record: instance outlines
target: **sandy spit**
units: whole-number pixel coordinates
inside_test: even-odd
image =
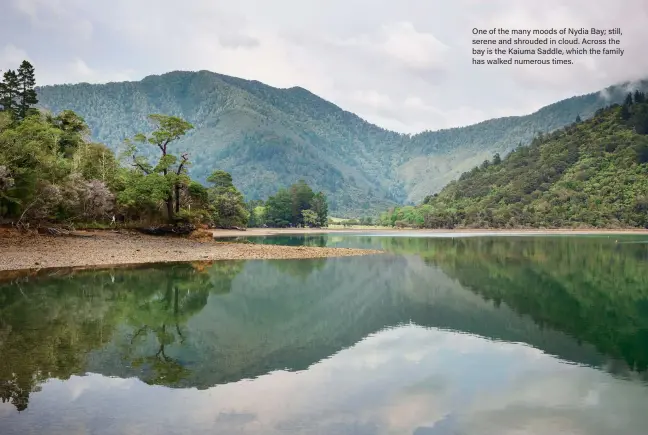
[[[194,240],[186,238],[150,236],[132,232],[92,231],[77,232],[75,236],[26,235],[3,230],[0,234],[0,271],[27,270],[70,267],[127,265],[150,263],[250,259],[298,259],[365,255],[382,253],[383,251],[340,248],[301,247],[218,242],[211,240]],[[246,232],[236,232],[240,235]]]

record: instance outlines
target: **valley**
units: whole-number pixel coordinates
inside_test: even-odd
[[[398,205],[419,203],[427,196],[440,191],[445,185],[497,153],[503,156],[521,144],[527,144],[540,132],[546,133],[570,124],[579,116],[585,120],[601,107],[622,101],[626,92],[625,86],[614,86],[602,91],[567,99],[545,107],[529,115],[493,119],[465,127],[405,135],[380,128],[302,88],[279,89],[260,83],[205,71],[193,72],[176,71],[134,82],[45,86],[37,88],[40,107],[56,113],[62,110],[72,110],[82,116],[90,127],[92,139],[119,151],[125,138],[151,130],[146,115],[156,113],[178,116],[192,123],[196,128],[178,142],[178,146],[189,153],[194,164],[189,170],[192,177],[202,182],[215,167],[229,172],[247,200],[264,199],[275,192],[279,186],[286,186],[303,179],[316,190],[327,193],[331,214],[342,217],[373,215]],[[648,88],[648,82],[641,82],[640,88]]]

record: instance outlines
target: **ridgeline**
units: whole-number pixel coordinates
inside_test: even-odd
[[[393,206],[418,203],[427,195],[436,193],[462,173],[498,152],[503,156],[520,144],[528,144],[538,132],[547,133],[571,123],[578,116],[587,120],[598,109],[609,104],[622,102],[626,92],[625,86],[613,86],[602,91],[567,99],[545,107],[530,115],[493,119],[466,127],[424,132],[414,135],[399,134],[380,128],[302,88],[279,89],[260,83],[205,71],[195,72],[176,71],[134,82],[45,86],[37,89],[41,107],[57,113],[63,110],[73,110],[87,122],[93,139],[117,151],[125,139],[150,128],[146,115],[157,113],[175,116],[189,121],[195,128],[177,142],[178,148],[189,154],[193,162],[188,175],[202,184],[215,168],[230,172],[247,201],[269,198],[282,186],[289,186],[303,179],[315,190],[327,194],[332,215],[344,217],[377,216],[379,212]],[[641,89],[648,90],[648,83],[641,83]]]
[[[578,119],[573,124],[547,135],[538,135],[529,146],[519,147],[504,158],[497,154],[446,186],[440,193],[426,197],[421,206],[395,208],[382,215],[381,222],[386,225],[440,228],[648,228],[648,104],[644,93],[638,91],[627,95],[623,105],[615,104],[596,112],[593,118],[584,122]]]

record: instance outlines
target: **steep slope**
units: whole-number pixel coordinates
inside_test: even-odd
[[[609,89],[605,98],[597,93],[562,101],[530,115],[491,120],[468,127],[424,133],[412,136],[391,132],[371,124],[302,88],[279,89],[253,81],[202,71],[198,72],[173,72],[159,76],[150,76],[138,82],[111,83],[102,85],[79,84],[40,87],[38,91],[41,106],[55,112],[69,108],[82,115],[91,127],[93,138],[117,149],[125,138],[151,129],[145,117],[152,112],[182,116],[197,127],[178,146],[190,151],[193,161],[192,176],[203,180],[214,169],[223,169],[232,173],[237,185],[249,199],[265,198],[277,189],[303,178],[316,189],[324,190],[329,196],[332,213],[349,216],[367,214],[399,203],[421,201],[426,195],[436,192],[462,172],[498,152],[505,153],[519,143],[529,141],[536,131],[550,131],[570,123],[579,115],[584,118],[609,102],[620,102],[624,94],[616,88]]]
[[[529,144],[536,134],[550,132],[570,124],[579,116],[583,119],[588,119],[599,109],[610,104],[621,103],[626,95],[628,87],[624,85],[608,87],[602,91],[566,99],[544,107],[529,115],[493,119],[465,127],[422,133],[413,137],[407,161],[398,167],[399,179],[403,180],[409,199],[416,202],[421,201],[425,196],[438,192],[451,181],[456,179],[463,173],[482,163],[486,159],[490,159],[496,153],[504,156],[521,144]],[[648,91],[648,80],[635,84],[636,89]]]
[[[640,93],[639,103],[616,105],[600,110],[590,120],[574,124],[540,138],[534,139],[531,145],[518,148],[502,160],[495,159],[463,174],[458,181],[453,181],[437,195],[428,198],[423,206],[397,210],[389,217],[393,220],[410,220],[426,227],[571,227],[575,226],[596,227],[648,227],[648,104]]]

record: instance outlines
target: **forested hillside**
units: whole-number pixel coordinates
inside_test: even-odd
[[[622,105],[616,104],[598,111],[592,119],[575,123],[553,133],[535,138],[529,146],[519,147],[504,158],[497,155],[462,175],[459,180],[452,182],[437,195],[428,196],[421,206],[397,208],[383,215],[381,220],[386,224],[409,225],[431,228],[453,228],[464,227],[481,228],[552,227],[648,227],[648,103],[644,93],[638,91],[628,95]]]
[[[17,70],[8,69],[0,81],[0,225],[7,224],[26,230],[33,224],[38,228],[51,224],[138,227],[149,233],[191,233],[198,225],[225,228],[238,228],[253,225],[322,227],[328,223],[328,199],[322,191],[316,192],[302,179],[290,186],[279,186],[278,191],[265,202],[259,200],[246,202],[228,172],[216,168],[206,178],[207,186],[192,179],[187,172],[193,161],[189,154],[176,147],[178,141],[194,129],[193,125],[182,118],[161,114],[150,114],[145,118],[152,127],[125,139],[119,157],[105,145],[89,141],[89,128],[84,119],[68,108],[56,114],[38,110],[35,68],[25,59]],[[58,234],[60,229],[45,227],[50,232]]]
[[[162,113],[185,119],[196,127],[177,144],[189,153],[193,163],[189,174],[202,182],[215,167],[231,173],[247,200],[264,199],[275,193],[280,186],[287,186],[303,179],[316,190],[322,190],[328,196],[332,213],[344,216],[361,216],[399,204],[420,201],[427,195],[437,192],[462,172],[498,152],[503,155],[521,142],[528,143],[537,131],[547,132],[568,124],[580,115],[584,119],[610,102],[621,102],[624,94],[621,88],[609,88],[604,95],[595,93],[559,102],[528,116],[501,118],[462,128],[423,133],[412,136],[395,133],[373,125],[302,88],[278,89],[263,84],[204,71],[196,72],[174,72],[158,76],[150,76],[138,82],[46,86],[37,89],[41,107],[57,112],[67,108],[81,115],[90,126],[93,138],[116,150],[124,140],[138,132],[150,130],[147,114]]]

